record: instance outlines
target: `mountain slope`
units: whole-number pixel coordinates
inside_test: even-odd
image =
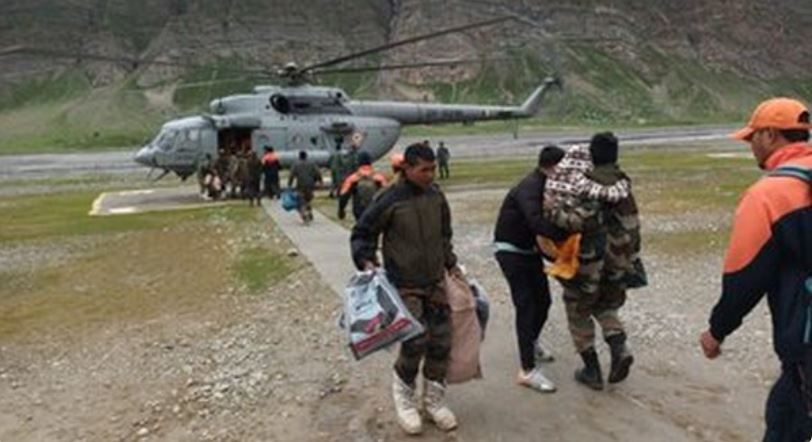
[[[812,48],[806,43],[812,36],[812,3],[807,0],[778,0],[768,3],[751,0],[713,2],[646,0],[563,1],[499,0],[432,1],[424,0],[144,0],[5,0],[5,14],[0,17],[0,35],[7,45],[25,44],[76,54],[69,58],[5,56],[0,77],[0,150],[130,144],[139,142],[168,117],[201,109],[212,97],[247,91],[260,80],[237,71],[241,68],[270,69],[290,61],[306,64],[427,32],[505,14],[517,15],[518,21],[447,36],[404,47],[357,62],[367,64],[467,58],[490,60],[451,68],[432,68],[347,76],[325,76],[320,82],[342,86],[355,96],[466,102],[518,102],[548,73],[559,72],[567,87],[550,99],[540,120],[549,123],[609,125],[717,122],[740,120],[759,99],[776,93],[812,98]],[[180,63],[196,67],[93,61],[79,56],[83,53]]]

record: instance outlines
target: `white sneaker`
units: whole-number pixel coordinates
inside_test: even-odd
[[[550,363],[555,361],[555,357],[553,355],[551,350],[539,340],[536,343],[534,355],[535,357],[536,364],[546,363]]]
[[[543,372],[541,368],[537,366],[534,369],[527,373],[520,369],[517,379],[517,384],[545,393],[551,393],[556,391],[556,386]]]
[[[446,386],[442,383],[424,379],[424,391],[423,398],[425,410],[428,416],[437,426],[440,430],[447,431],[455,429],[458,424],[455,416],[446,404],[445,397]]]
[[[397,421],[406,434],[414,435],[422,433],[422,424],[420,414],[417,408],[414,395],[415,393],[414,388],[402,381],[398,374],[394,371],[392,389]]]

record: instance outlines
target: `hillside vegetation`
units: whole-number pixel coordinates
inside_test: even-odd
[[[3,55],[3,72],[0,76],[0,152],[130,146],[144,141],[166,119],[202,111],[213,97],[248,92],[253,85],[274,82],[240,69],[272,69],[290,61],[306,64],[431,31],[512,13],[520,20],[406,46],[354,63],[358,65],[439,60],[458,58],[483,60],[451,68],[425,68],[373,74],[335,75],[319,78],[320,83],[341,86],[353,97],[459,102],[518,103],[550,72],[564,78],[564,91],[551,95],[540,118],[527,124],[608,125],[657,125],[740,121],[759,99],[776,94],[812,98],[812,47],[806,43],[812,36],[812,3],[807,0],[741,1],[582,0],[539,2],[527,0],[389,1],[357,0],[9,0],[0,21],[0,34],[7,47],[22,44],[61,51],[71,56]],[[81,53],[146,60],[142,63],[91,60]],[[185,66],[147,63],[156,60]]]

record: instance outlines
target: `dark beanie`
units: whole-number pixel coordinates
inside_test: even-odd
[[[554,166],[561,161],[565,154],[565,151],[561,148],[557,146],[553,145],[549,145],[542,148],[539,154],[538,161],[538,167],[550,167]]]
[[[618,154],[618,140],[612,132],[602,132],[594,135],[591,140],[589,148],[592,159],[594,165],[612,164],[617,162]]]
[[[365,151],[363,151],[358,154],[358,161],[360,165],[371,165],[371,157],[369,153]]]

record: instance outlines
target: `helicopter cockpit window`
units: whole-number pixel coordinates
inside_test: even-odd
[[[176,140],[177,136],[177,131],[173,130],[163,130],[156,138],[155,143],[159,149],[164,150],[171,150]]]

